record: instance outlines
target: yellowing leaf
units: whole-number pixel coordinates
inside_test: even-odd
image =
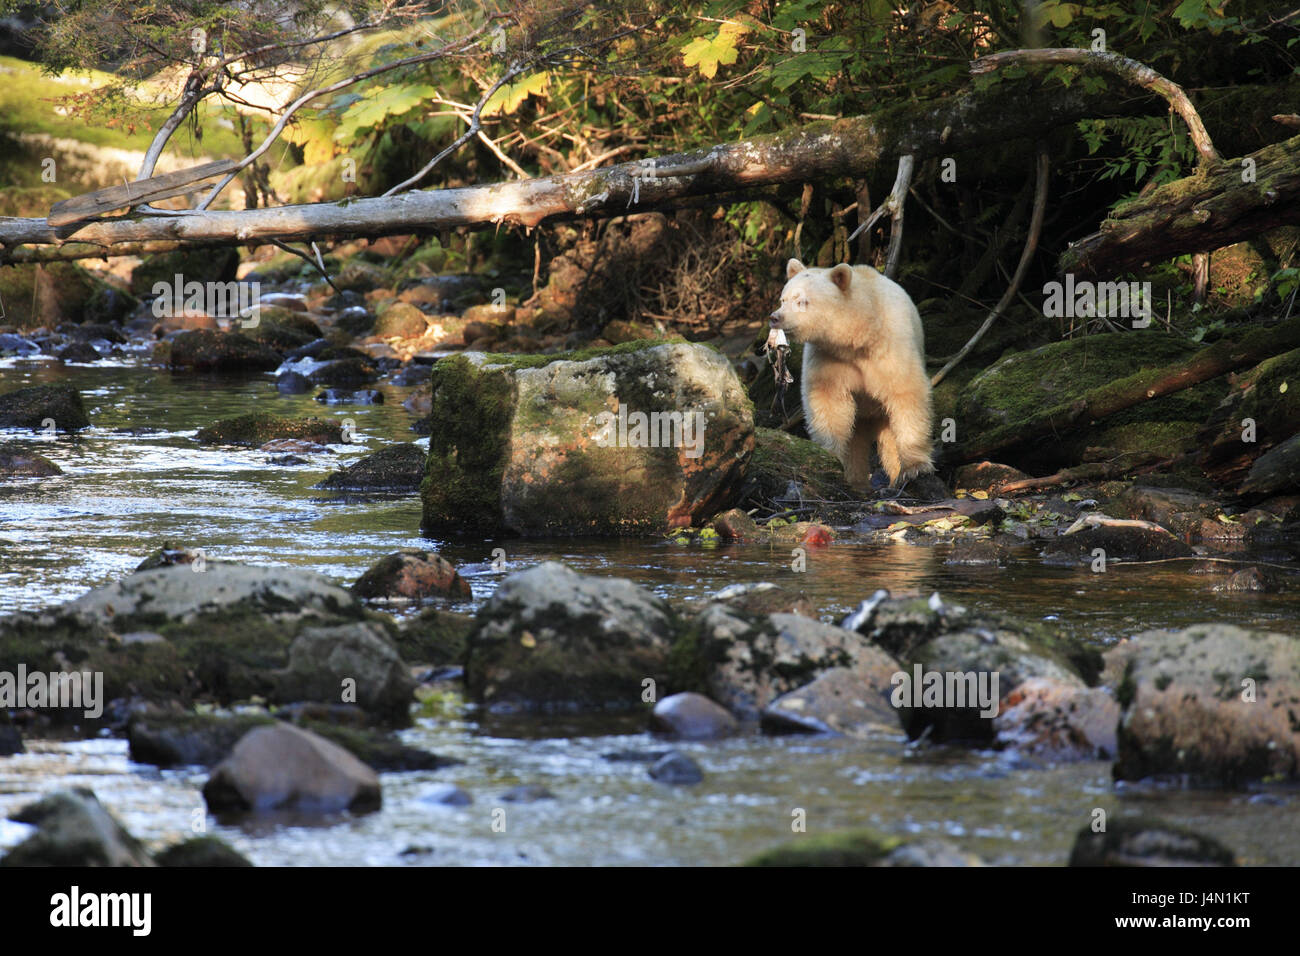
[[[746,31],[746,26],[734,23],[724,23],[716,35],[711,38],[703,37],[694,39],[683,48],[684,65],[688,67],[697,66],[702,76],[711,79],[715,76],[719,65],[729,65],[736,62],[738,55],[736,44],[737,37]]]
[[[509,115],[519,108],[530,95],[543,95],[549,87],[550,75],[544,72],[525,77],[517,82],[504,84],[489,98],[482,111],[482,116],[501,114]]]

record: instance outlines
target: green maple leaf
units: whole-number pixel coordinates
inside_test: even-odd
[[[684,65],[688,67],[697,66],[700,72],[705,78],[712,79],[716,74],[719,65],[729,65],[735,63],[738,57],[736,43],[737,37],[747,29],[741,24],[725,23],[714,37],[700,37],[683,46]]]

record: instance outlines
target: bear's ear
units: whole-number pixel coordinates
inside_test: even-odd
[[[787,279],[791,279],[796,275],[804,270],[805,266],[796,258],[790,258],[787,264]]]
[[[846,264],[841,263],[832,268],[828,275],[830,279],[843,293],[847,293],[852,277],[852,267]]]

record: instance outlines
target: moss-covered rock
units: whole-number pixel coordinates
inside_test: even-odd
[[[845,482],[842,465],[832,454],[811,441],[776,429],[758,428],[755,432],[755,449],[746,473],[745,500],[763,503],[801,497],[805,499],[831,503],[826,506],[828,513],[834,513],[834,502],[850,502],[861,498]]]
[[[754,442],[750,407],[728,362],[704,346],[637,342],[613,348],[553,356],[505,357],[472,353],[442,360],[434,366],[429,461],[421,490],[426,530],[465,533],[503,531],[527,534],[623,534],[653,532],[702,522],[734,502]]]
[[[1197,625],[1177,631],[1152,631],[1135,636],[1116,695],[1123,709],[1118,736],[1118,758],[1112,770],[1116,779],[1129,781],[1165,774],[1214,786],[1233,786],[1259,779],[1295,780],[1300,772],[1300,643],[1288,635],[1253,632],[1227,624]]]
[[[4,308],[4,323],[22,328],[45,326],[52,328],[64,322],[79,323],[86,320],[102,322],[119,320],[135,304],[131,298],[74,263],[49,263],[36,265],[7,265],[0,267],[0,301]]]
[[[1068,865],[1074,867],[1116,866],[1121,867],[1202,866],[1236,866],[1235,854],[1213,838],[1186,828],[1144,818],[1120,818],[1108,820],[1105,830],[1096,833],[1088,825],[1078,831]]]
[[[677,627],[677,617],[667,602],[624,579],[581,576],[561,564],[548,562],[509,576],[480,610],[466,645],[465,682],[470,695],[494,713],[530,712],[589,713],[626,712],[642,708],[643,680],[652,679],[661,687],[667,686],[669,650]]]
[[[863,867],[880,865],[892,850],[902,844],[902,839],[883,836],[871,830],[858,829],[821,834],[802,835],[786,843],[750,858],[743,865],[753,867]]]
[[[99,802],[93,792],[85,787],[56,792],[13,813],[9,819],[36,826],[38,830],[0,859],[0,867],[54,866],[65,867],[152,867],[154,863],[143,847]]]
[[[232,848],[216,837],[204,836],[194,838],[175,844],[156,854],[154,858],[157,865],[164,867],[199,867],[203,868],[226,867],[250,867],[254,865]]]
[[[317,486],[322,489],[342,491],[417,493],[423,476],[427,455],[424,449],[413,443],[399,443],[374,452],[331,474]]]
[[[1199,437],[1204,449],[1200,459],[1202,466],[1217,480],[1234,486],[1245,478],[1253,461],[1300,431],[1300,349],[1295,349],[1262,362],[1239,376],[1220,405],[1213,413]]]
[[[1178,362],[1198,350],[1196,343],[1157,330],[1136,330],[1128,332],[1100,334],[1056,342],[1028,351],[1009,354],[973,378],[961,393],[956,420],[961,442],[978,444],[983,433],[1015,427],[1050,407],[1066,407],[1090,391],[1149,368],[1159,368]],[[1049,472],[1080,459],[1087,448],[1148,447],[1153,435],[1159,447],[1184,450],[1192,445],[1196,428],[1207,420],[1223,395],[1225,385],[1212,381],[1128,408],[1049,442],[1038,442],[999,453],[1004,462],[1032,473]],[[1126,427],[1155,424],[1157,429]]]
[[[89,426],[89,420],[79,392],[70,386],[56,385],[35,385],[0,394],[0,426],[28,428],[34,430],[46,429],[51,421],[56,430],[67,432],[77,431]]]
[[[415,305],[400,301],[394,301],[378,310],[377,318],[371,334],[382,337],[416,338],[424,334],[430,323],[428,317]]]
[[[404,621],[395,639],[402,657],[408,661],[436,666],[463,665],[470,635],[476,625],[474,616],[431,607]]]
[[[246,373],[275,370],[281,363],[281,355],[268,345],[239,332],[224,332],[201,329],[179,333],[171,342],[169,364],[176,368],[189,368],[197,371],[223,373]]]
[[[321,338],[323,334],[319,326],[309,317],[298,311],[280,306],[262,306],[259,311],[257,324],[246,330],[250,337],[281,352],[300,347]]]
[[[324,444],[339,443],[343,441],[341,424],[337,420],[311,417],[291,419],[263,413],[251,413],[239,417],[221,420],[198,431],[195,440],[207,444],[220,444],[260,446],[273,439],[295,439]]]

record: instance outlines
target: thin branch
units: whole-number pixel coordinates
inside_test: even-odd
[[[967,356],[999,316],[1005,310],[1017,293],[1037,246],[1043,222],[1049,182],[1049,157],[1045,144],[1039,142],[1037,156],[1037,184],[1032,215],[1024,248],[1016,271],[1006,291],[1000,300],[965,346],[937,373],[932,377],[931,386],[937,386],[951,370]]]

